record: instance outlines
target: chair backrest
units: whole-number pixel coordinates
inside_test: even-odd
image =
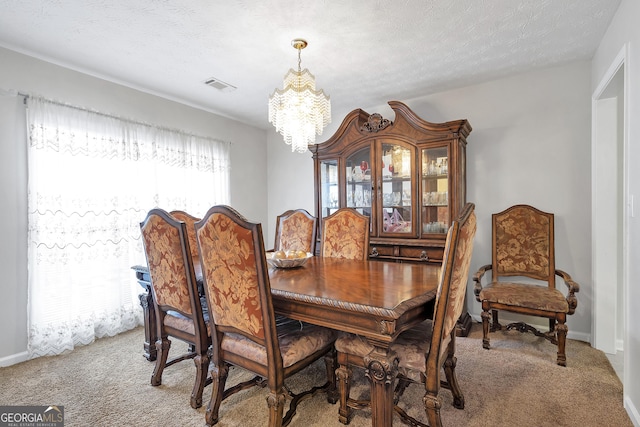
[[[196,223],[196,234],[199,246],[205,293],[209,305],[210,323],[212,334],[214,363],[218,361],[222,334],[228,332],[240,334],[265,347],[270,365],[273,360],[283,366],[275,331],[275,321],[261,225],[249,222],[231,207],[221,205],[211,207],[202,220]]]
[[[195,217],[183,211],[178,210],[174,210],[169,213],[176,219],[185,223],[189,244],[190,249],[192,256],[193,262],[199,262],[198,249],[195,232],[195,223],[201,219],[196,217]]]
[[[274,250],[281,250],[285,251],[290,250],[300,250],[315,254],[317,227],[317,218],[311,215],[305,209],[298,209],[296,210],[289,210],[277,217]]]
[[[452,222],[448,232],[444,252],[441,276],[436,297],[433,320],[433,330],[429,355],[427,357],[427,381],[434,381],[431,385],[435,390],[439,385],[439,373],[445,345],[455,333],[454,329],[457,321],[463,311],[476,227],[475,205],[467,202],[458,218]]]
[[[529,205],[515,205],[501,212],[492,215],[492,276],[494,281],[505,276],[522,276],[547,282],[549,287],[555,288],[554,224],[554,215],[539,210]]]
[[[369,247],[369,217],[360,213],[354,209],[350,208],[342,208],[322,219],[322,225],[321,256],[326,257],[353,259],[360,259],[364,260],[368,259]]]
[[[196,328],[196,335],[206,330],[200,302],[185,223],[175,219],[172,215],[161,209],[153,209],[148,212],[146,219],[140,225],[151,281],[151,287],[161,323],[163,314],[170,310],[175,311],[193,320]]]

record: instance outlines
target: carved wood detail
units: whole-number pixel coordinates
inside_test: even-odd
[[[374,133],[384,129],[393,124],[393,122],[388,119],[383,118],[382,114],[376,113],[372,113],[369,117],[366,123],[361,126],[360,130],[364,132],[372,132]]]

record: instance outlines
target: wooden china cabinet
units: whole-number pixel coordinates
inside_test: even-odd
[[[466,138],[472,130],[467,120],[459,120],[442,123],[430,123],[420,118],[403,103],[391,100],[389,104],[395,114],[394,121],[384,118],[379,113],[369,114],[358,108],[348,114],[335,134],[325,142],[309,147],[314,159],[315,205],[317,218],[324,218],[342,207],[351,207],[371,218],[369,258],[402,262],[442,263],[446,234],[452,221],[459,213],[466,202]],[[460,335],[468,335],[471,319],[465,311],[459,322]]]

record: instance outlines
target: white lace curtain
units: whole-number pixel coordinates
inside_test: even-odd
[[[138,226],[150,208],[159,207],[168,210],[180,209],[201,217],[211,205],[229,203],[229,143],[138,123],[30,96],[27,103],[28,131],[28,297],[29,328],[28,347],[30,357],[58,354],[101,337],[113,335],[142,324],[142,315],[138,295],[142,291],[130,266],[146,263]]]

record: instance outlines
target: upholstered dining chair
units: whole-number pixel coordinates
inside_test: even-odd
[[[276,227],[274,251],[283,250],[281,251],[294,250],[309,252],[315,255],[316,246],[317,224],[317,218],[309,214],[309,212],[303,209],[297,209],[295,210],[289,210],[278,216],[276,222]]]
[[[441,401],[439,394],[440,387],[450,389],[453,395],[453,406],[459,409],[464,409],[464,397],[458,383],[455,370],[457,362],[455,354],[456,323],[463,309],[476,226],[475,207],[472,203],[467,203],[458,219],[453,221],[447,235],[440,278],[434,308],[433,318],[425,321],[409,330],[402,332],[390,346],[390,352],[397,354],[398,383],[396,387],[394,401],[398,402],[406,387],[413,383],[423,384],[425,388],[424,403],[428,424],[423,423],[409,415],[396,403],[394,410],[407,424],[415,426],[442,426],[440,413]],[[365,339],[355,334],[341,334],[335,342],[339,367],[337,373],[340,396],[339,421],[348,425],[353,414],[353,409],[361,409],[367,406],[365,402],[349,398],[352,366],[364,368],[367,375],[375,375],[376,366],[369,366],[369,356],[376,348]],[[444,371],[446,381],[441,381],[441,371]]]
[[[566,315],[574,313],[577,306],[577,299],[575,295],[579,290],[579,286],[568,273],[555,268],[554,229],[554,215],[537,209],[528,205],[516,205],[492,215],[492,263],[481,267],[474,276],[476,300],[482,303],[483,341],[483,348],[490,349],[489,332],[503,329],[498,319],[498,310],[547,318],[549,322],[549,332],[542,332],[523,321],[510,323],[506,327],[507,331],[514,328],[522,332],[531,332],[557,345],[557,365],[566,366]],[[555,276],[562,278],[567,288],[567,297],[556,287]],[[487,271],[491,271],[491,281],[483,287],[482,280]],[[512,277],[525,280],[514,281]],[[493,323],[489,326],[490,317]]]
[[[158,353],[154,370],[151,379],[151,384],[157,386],[161,384],[163,372],[165,368],[183,360],[193,359],[196,367],[196,375],[190,403],[193,408],[202,406],[202,394],[207,378],[207,369],[209,362],[208,351],[211,341],[207,326],[208,314],[204,311],[199,298],[186,225],[162,209],[152,209],[140,225],[151,281],[151,288],[156,316],[157,332],[158,339],[155,344]],[[170,336],[185,342],[189,345],[187,353],[169,359],[171,344]]]
[[[335,391],[335,351],[333,347],[335,332],[330,329],[308,324],[288,323],[276,326],[261,225],[249,222],[233,209],[227,206],[213,206],[206,214],[202,220],[196,223],[196,233],[199,246],[205,291],[210,311],[210,327],[212,331],[212,346],[210,372],[213,383],[211,399],[206,411],[206,424],[211,425],[218,423],[220,406],[224,398],[246,387],[235,387],[224,390],[230,364],[251,371],[264,380],[269,390],[267,401],[270,427],[287,425],[295,413],[298,397],[287,391],[284,380],[324,356],[328,374],[328,400],[334,403],[337,399]],[[293,398],[287,414],[282,418],[286,397]]]
[[[174,210],[169,213],[176,219],[185,223],[186,227],[190,250],[193,262],[199,263],[198,249],[197,244],[195,232],[195,223],[200,220],[200,219],[184,211],[178,210]]]
[[[200,261],[198,253],[198,248],[195,231],[195,223],[201,219],[183,211],[179,210],[175,210],[170,212],[171,215],[178,220],[184,222],[186,227],[190,250],[191,255],[191,259],[193,263],[201,302],[205,311],[207,310],[206,305],[206,301],[204,297],[204,290],[202,285],[201,274]]]
[[[369,249],[369,217],[360,213],[352,208],[341,208],[332,214],[322,219],[321,256],[326,257],[353,259],[360,259],[364,260],[368,259]]]

